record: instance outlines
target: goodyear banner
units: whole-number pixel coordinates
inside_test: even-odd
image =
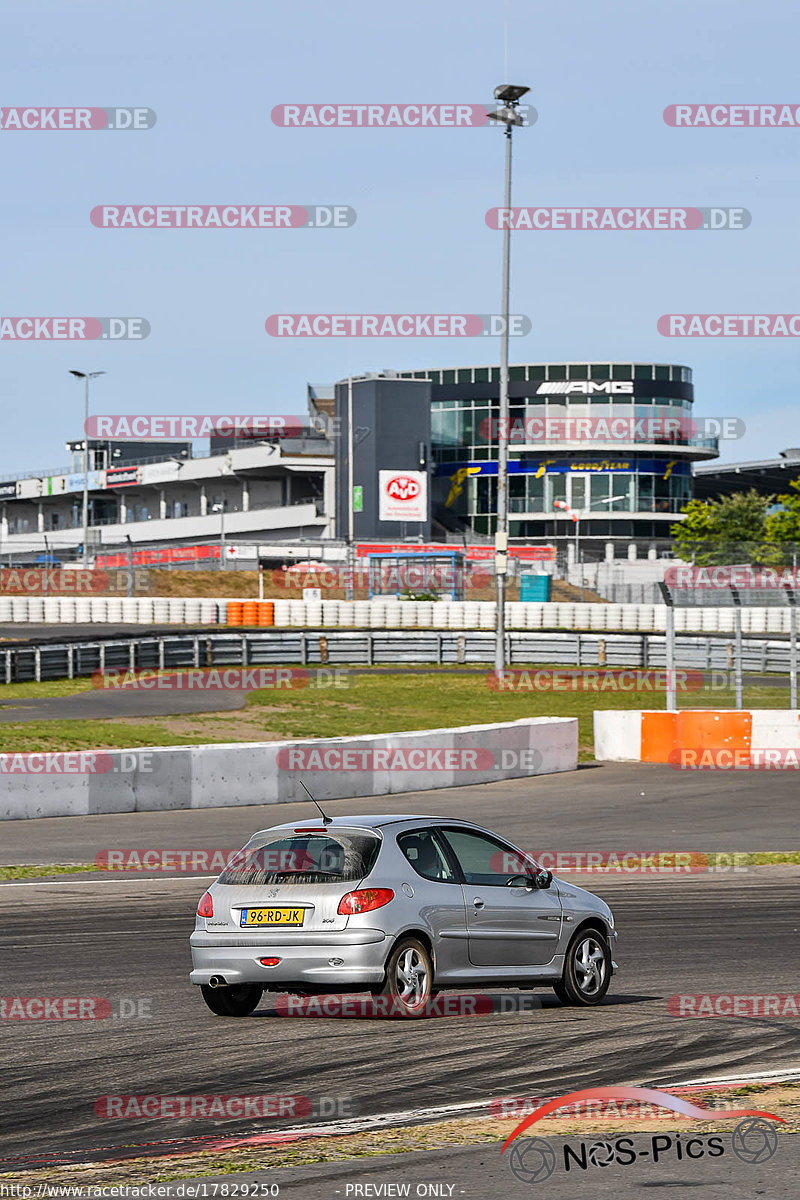
[[[672,476],[687,476],[691,473],[689,464],[683,461],[619,456],[600,457],[595,455],[571,458],[543,457],[508,462],[508,474],[532,474],[538,477],[547,474],[581,473],[586,474],[625,473],[639,473],[653,474],[666,478]],[[461,476],[497,476],[498,462],[486,462],[439,463],[435,475],[451,477],[461,471],[465,474]]]

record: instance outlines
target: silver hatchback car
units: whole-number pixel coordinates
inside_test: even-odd
[[[609,905],[590,892],[557,879],[511,843],[472,823],[446,818],[389,815],[327,818],[284,824],[255,834],[200,900],[191,945],[193,968],[189,980],[200,987],[208,1007],[219,1016],[246,1016],[256,1008],[264,990],[304,994],[367,992],[389,998],[404,1016],[424,1015],[438,989],[471,986],[552,987],[564,1004],[596,1005],[605,997],[615,965],[610,949],[617,936]]]

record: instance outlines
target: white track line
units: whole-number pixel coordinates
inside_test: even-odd
[[[672,1087],[704,1085],[710,1086],[723,1084],[732,1086],[749,1083],[756,1081],[772,1082],[789,1081],[800,1078],[800,1068],[792,1067],[726,1076],[716,1076],[677,1081],[667,1084],[657,1085],[662,1091]]]
[[[378,1128],[395,1127],[411,1124],[426,1123],[443,1118],[474,1115],[491,1112],[491,1104],[497,1104],[497,1099],[476,1101],[399,1111],[331,1122],[313,1126],[297,1125],[276,1129],[271,1133],[276,1139],[365,1132]],[[670,1087],[706,1084],[711,1085],[726,1083],[748,1082],[754,1080],[774,1081],[787,1080],[800,1076],[800,1068],[786,1068],[742,1075],[686,1081],[682,1083],[635,1085],[651,1087],[655,1090],[668,1091]],[[268,1135],[261,1130],[249,1136],[257,1139]],[[248,1140],[248,1135],[239,1135],[244,1143]],[[240,1139],[232,1134],[231,1143]],[[225,1141],[225,1135],[220,1133],[220,1140]]]

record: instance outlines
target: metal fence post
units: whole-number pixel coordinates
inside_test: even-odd
[[[797,650],[797,596],[793,589],[787,586],[786,590],[788,602],[790,606],[790,638],[789,651],[790,673],[790,709],[797,710],[797,667],[798,663]]]
[[[740,595],[736,588],[730,587],[734,608],[734,648],[735,706],[737,710],[743,709],[743,692],[742,669],[743,650],[742,635],[742,611]]]
[[[673,711],[677,710],[676,697],[675,662],[675,637],[674,604],[672,595],[666,584],[660,581],[659,586],[666,608],[666,623],[665,642],[666,664],[666,711]]]

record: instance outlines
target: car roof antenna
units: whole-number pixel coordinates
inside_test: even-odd
[[[299,780],[300,784],[303,789],[322,815],[323,823],[326,826],[332,823],[332,819],[326,815],[321,806],[311,793],[302,780]]]

